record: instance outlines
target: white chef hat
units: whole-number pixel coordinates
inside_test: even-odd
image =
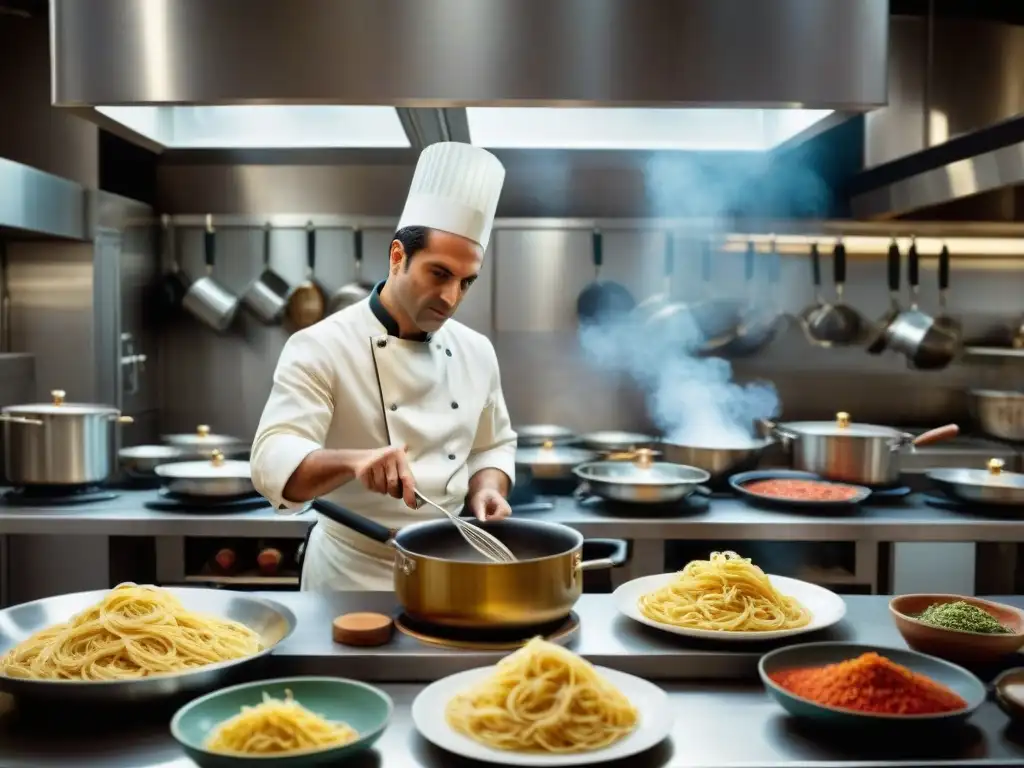
[[[494,155],[483,149],[469,144],[456,142],[442,142],[430,145],[421,152],[398,227],[423,226],[462,236],[475,242],[486,250],[490,238],[493,222],[505,175],[505,168]]]

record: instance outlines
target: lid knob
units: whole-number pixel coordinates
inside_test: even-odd
[[[64,404],[66,393],[64,390],[59,389],[55,389],[50,392],[52,399],[53,405],[60,406]]]
[[[988,470],[991,475],[999,475],[1002,471],[1005,465],[1004,460],[997,458],[988,459],[987,466]]]
[[[849,428],[850,424],[850,416],[848,412],[837,412],[836,417],[837,427],[841,429]]]
[[[225,460],[224,454],[218,449],[211,450],[211,461],[212,465],[217,467],[222,466]]]
[[[655,453],[652,449],[642,448],[635,451],[635,465],[641,468],[648,468],[651,466]]]
[[[197,426],[197,435],[201,438],[207,437],[210,433],[210,426],[205,424],[201,424]]]
[[[546,450],[550,450],[554,448],[554,442],[551,440],[544,440],[541,444],[541,448]]]

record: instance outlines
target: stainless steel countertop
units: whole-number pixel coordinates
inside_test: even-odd
[[[986,703],[963,728],[944,737],[924,740],[839,738],[800,725],[786,715],[757,684],[672,684],[666,686],[676,718],[671,737],[641,756],[606,764],[611,768],[923,768],[931,766],[1005,768],[1024,766],[1024,738],[1015,738],[1007,731],[1008,718],[991,702]],[[0,718],[0,764],[8,768],[195,768],[168,732],[171,711],[149,713],[139,722],[91,713],[74,713],[75,733],[55,725],[53,714]],[[393,720],[374,750],[344,763],[347,768],[469,768],[493,765],[457,758],[429,744],[416,732],[410,717],[411,704],[423,685],[389,684],[380,686],[395,700]]]
[[[929,505],[917,494],[901,504],[866,506],[851,514],[831,515],[782,512],[755,508],[736,498],[714,498],[707,507],[685,508],[677,515],[638,515],[636,510],[591,502],[581,504],[569,497],[548,497],[556,505],[552,511],[530,515],[575,527],[586,536],[657,540],[726,538],[748,540],[930,542],[1024,542],[1024,513],[1018,518],[991,518],[952,511]],[[315,515],[308,512],[297,515],[279,515],[270,508],[233,514],[200,512],[189,514],[149,510],[143,503],[156,498],[155,491],[122,491],[118,499],[81,506],[39,507],[0,506],[0,534],[59,534],[165,536],[303,537]]]

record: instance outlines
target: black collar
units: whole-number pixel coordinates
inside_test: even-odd
[[[371,310],[377,319],[384,327],[388,335],[398,338],[402,338],[400,334],[399,326],[397,322],[391,315],[384,306],[381,299],[381,292],[387,280],[384,280],[377,284],[374,288],[369,297],[369,305]],[[420,333],[413,336],[406,337],[407,340],[418,341],[429,341],[432,335],[428,333]]]

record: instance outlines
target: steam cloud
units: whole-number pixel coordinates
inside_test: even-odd
[[[581,345],[587,359],[598,369],[628,375],[645,391],[649,415],[669,442],[710,447],[744,445],[753,435],[754,421],[778,417],[781,402],[773,383],[765,381],[745,383],[734,381],[732,363],[722,358],[697,356],[697,350],[706,341],[704,333],[689,314],[678,314],[671,325],[648,326],[642,310],[623,318],[586,324],[580,330]],[[724,173],[722,163],[683,156],[669,163],[653,160],[645,170],[645,183],[652,214],[700,220],[703,230],[694,237],[716,240],[726,233],[733,217],[748,215],[753,204],[769,199],[777,210],[767,211],[764,205],[757,205],[758,213],[776,218],[822,214],[827,197],[825,186],[815,172],[803,167],[780,168],[770,157],[748,155],[741,166]],[[741,296],[746,285],[721,285],[721,278],[704,285],[697,260],[685,258],[677,238],[675,269],[677,280],[710,292],[711,296]]]

